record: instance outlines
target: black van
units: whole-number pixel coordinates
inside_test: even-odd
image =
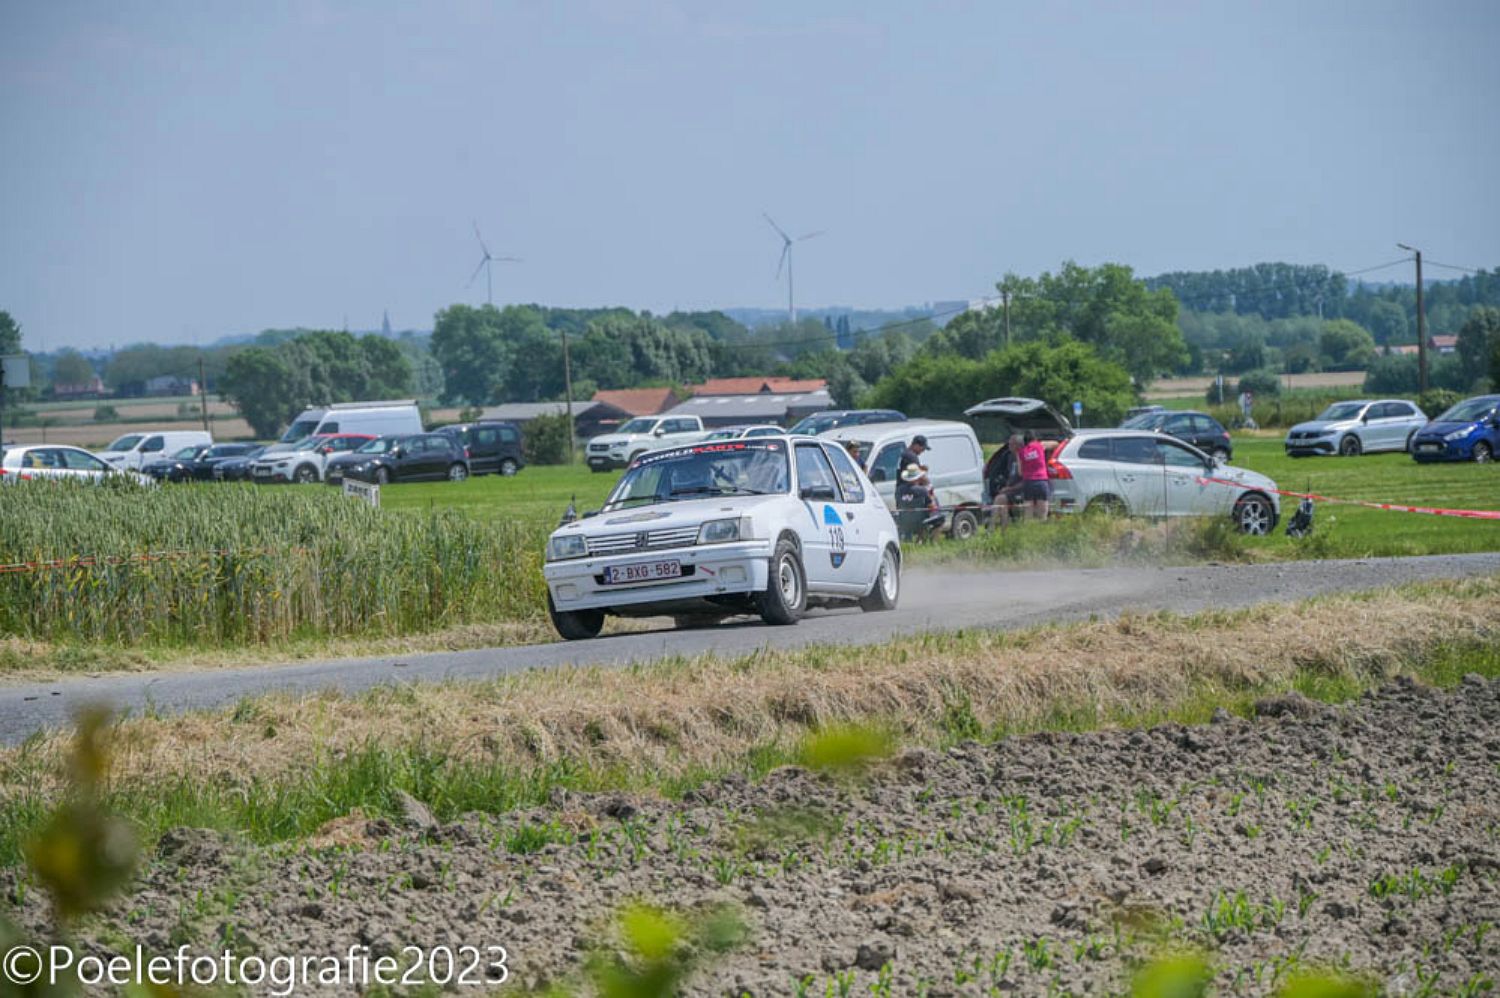
[[[475,475],[497,473],[507,476],[513,475],[524,466],[522,431],[515,423],[498,421],[481,421],[472,423],[454,424],[438,428],[435,432],[449,436],[467,450],[471,473]]]

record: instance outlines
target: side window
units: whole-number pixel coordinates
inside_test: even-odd
[[[85,452],[76,450],[65,450],[61,452],[65,466],[72,470],[103,472],[109,469],[102,461]]]
[[[1162,463],[1169,467],[1192,468],[1203,469],[1203,460],[1184,447],[1164,441],[1158,441],[1157,446]]]
[[[141,452],[145,453],[158,452],[164,450],[164,438],[161,436],[153,436],[146,440],[140,447]]]
[[[672,419],[665,422],[665,432],[668,434],[692,432],[698,429],[690,420],[684,419]]]
[[[500,440],[506,443],[515,443],[519,441],[519,434],[515,428],[508,426],[502,426],[498,431]]]
[[[828,446],[826,450],[831,461],[847,502],[856,504],[865,502],[865,496],[859,473],[850,457],[844,450],[836,446]]]
[[[750,438],[763,437],[777,435],[779,431],[771,428],[762,428],[760,429],[753,429],[745,434],[746,438]]]
[[[339,423],[335,421],[329,421],[321,424],[317,431],[320,434],[334,434],[339,432]]]
[[[796,462],[799,485],[799,489],[822,488],[832,490],[835,501],[839,496],[839,491],[831,465],[822,447],[816,444],[807,444],[796,447]]]
[[[901,443],[893,443],[885,446],[878,454],[870,466],[869,472],[872,481],[894,481],[897,476],[899,459],[905,445]]]
[[[1108,438],[1092,438],[1084,441],[1079,447],[1077,454],[1078,459],[1093,460],[1109,460],[1111,455],[1110,442]]]
[[[493,446],[499,439],[500,435],[498,430],[492,427],[482,427],[473,432],[474,443],[485,446]]]
[[[1163,427],[1164,432],[1171,434],[1184,434],[1192,432],[1191,418],[1183,415],[1177,415],[1169,418],[1165,423]]]
[[[1112,454],[1115,461],[1136,464],[1154,464],[1159,462],[1154,439],[1139,437],[1120,437],[1112,439]]]
[[[1425,418],[1425,415],[1418,410],[1415,406],[1410,403],[1401,403],[1399,415],[1404,418]]]
[[[1207,416],[1195,415],[1190,417],[1192,433],[1195,435],[1203,435],[1216,432],[1212,422]]]

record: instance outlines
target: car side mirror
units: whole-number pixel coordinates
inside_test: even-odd
[[[394,458],[399,458],[404,456],[405,450],[401,447],[397,446],[391,448],[389,452],[390,456]]]
[[[1360,421],[1367,424],[1370,420],[1370,416],[1368,412],[1361,415]]]
[[[800,491],[800,497],[805,500],[820,501],[832,501],[836,499],[836,494],[833,487],[826,485],[803,486]]]
[[[660,437],[664,435],[666,431],[664,427],[657,427],[653,432],[653,436]]]
[[[871,471],[869,476],[872,483],[880,483],[888,480],[888,475],[884,468],[876,468]]]

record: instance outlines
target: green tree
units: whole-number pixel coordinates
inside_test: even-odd
[[[1408,335],[1408,321],[1406,311],[1397,303],[1387,300],[1377,300],[1370,306],[1365,322],[1378,344],[1382,346],[1406,342]]]
[[[1319,340],[1320,349],[1327,362],[1326,367],[1335,370],[1357,370],[1366,368],[1374,359],[1376,355],[1374,339],[1368,331],[1353,321],[1346,319],[1337,319],[1324,323]]]
[[[0,356],[20,354],[21,350],[21,327],[7,311],[0,310]]]
[[[63,349],[57,356],[54,363],[53,374],[54,384],[77,385],[87,385],[97,374],[92,364],[75,349]]]
[[[431,351],[441,367],[444,380],[444,401],[460,401],[477,404],[489,401],[510,360],[510,349],[500,334],[500,312],[491,305],[475,307],[457,304],[437,313],[431,344]]]
[[[1472,309],[1458,332],[1456,351],[1463,363],[1469,370],[1477,373],[1485,371],[1495,346],[1500,343],[1500,308],[1481,306]]]
[[[221,393],[248,422],[258,438],[273,439],[298,414],[306,401],[300,397],[292,374],[276,350],[264,347],[250,347],[237,353],[229,359],[220,384]]]
[[[526,463],[536,465],[556,465],[566,463],[568,455],[568,436],[571,430],[566,412],[553,415],[543,415],[529,421],[524,428],[523,448]]]

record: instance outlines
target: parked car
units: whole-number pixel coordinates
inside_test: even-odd
[[[1165,411],[1165,407],[1159,404],[1149,404],[1128,408],[1124,415],[1124,420],[1127,421],[1137,416],[1149,413]]]
[[[548,539],[545,567],[549,613],[559,634],[570,640],[597,636],[607,615],[636,616],[672,615],[680,626],[691,626],[738,614],[757,614],[769,624],[794,624],[809,606],[844,602],[870,611],[894,609],[899,596],[901,553],[895,522],[869,480],[837,443],[806,437],[779,436],[691,445],[652,452],[631,463],[600,512],[560,527]]]
[[[384,484],[415,481],[442,480],[462,481],[469,476],[469,464],[461,446],[450,437],[439,433],[423,434],[386,438],[376,449],[376,442],[371,442],[363,449],[347,456],[347,463],[340,461],[341,478]]]
[[[340,433],[329,435],[318,435],[306,438],[288,450],[277,452],[269,448],[251,464],[251,479],[259,484],[282,483],[310,484],[322,480],[326,462],[332,455],[350,452],[376,438],[366,434]]]
[[[1427,422],[1426,416],[1414,403],[1404,400],[1387,399],[1383,400],[1354,400],[1331,403],[1315,420],[1297,424],[1289,430],[1284,442],[1285,452],[1292,457],[1337,454],[1348,457],[1368,452],[1408,450],[1414,436]]]
[[[193,460],[184,464],[185,480],[209,481],[214,479],[216,466],[226,460],[243,457],[258,449],[257,445],[246,443],[216,444],[203,451]]]
[[[1260,536],[1274,529],[1281,513],[1276,483],[1262,474],[1231,466],[1176,438],[1153,431],[1120,429],[1106,430],[1078,430],[1049,454],[1048,469],[1053,488],[1052,506],[1060,512],[1098,511],[1143,517],[1230,516],[1241,532]]]
[[[762,437],[783,435],[788,432],[781,427],[768,424],[753,424],[724,427],[708,431],[692,442],[703,442],[742,439],[750,439]]]
[[[614,433],[602,434],[591,439],[587,444],[586,461],[593,472],[603,472],[627,466],[643,453],[694,439],[694,435],[703,433],[705,428],[699,416],[671,416],[641,416],[629,420]]]
[[[187,463],[194,461],[211,449],[211,445],[199,444],[183,448],[169,457],[148,463],[141,468],[142,473],[157,481],[180,482],[189,480],[191,476],[186,467]]]
[[[1139,414],[1124,421],[1119,428],[1158,431],[1185,441],[1222,461],[1230,461],[1233,455],[1233,447],[1230,434],[1218,421],[1206,413],[1195,411],[1182,411],[1161,410]]]
[[[388,401],[354,402],[309,407],[296,417],[276,443],[269,445],[267,455],[291,449],[310,435],[360,434],[370,438],[386,435],[419,434],[424,429],[417,403],[413,400],[392,400]]]
[[[228,457],[214,463],[211,473],[213,480],[217,482],[250,480],[252,464],[267,450],[267,445],[253,445],[243,454],[236,457]]]
[[[139,470],[145,465],[190,446],[213,444],[211,434],[201,431],[170,431],[139,433],[131,433],[120,436],[95,456],[109,465],[116,468]]]
[[[917,435],[925,436],[929,448],[921,457],[937,501],[945,515],[947,529],[953,538],[966,539],[978,532],[984,505],[984,454],[973,428],[962,422],[931,420],[909,420],[896,423],[889,422],[848,425],[821,434],[847,448],[852,442],[855,446],[859,463],[891,511],[896,511],[896,488],[900,455]]]
[[[805,417],[792,427],[790,432],[794,434],[817,435],[843,426],[882,422],[904,422],[908,417],[900,411],[889,409],[867,409],[865,410],[827,410],[815,413]]]
[[[153,480],[135,471],[113,467],[83,449],[71,446],[45,444],[41,445],[9,445],[0,451],[0,485],[36,480],[79,480],[98,481],[111,477],[123,477],[142,484],[149,484]]]
[[[508,477],[525,467],[522,430],[514,423],[503,421],[480,421],[475,423],[453,424],[439,428],[435,431],[451,437],[467,452],[471,474],[476,475],[497,473]]]
[[[965,416],[980,428],[985,439],[1001,442],[1001,446],[993,452],[983,468],[984,502],[988,507],[1001,485],[1001,466],[1008,449],[1009,435],[1029,433],[1048,444],[1049,453],[1055,443],[1069,438],[1073,432],[1070,422],[1060,412],[1041,400],[1022,397],[1002,397],[981,402],[965,410]]]
[[[1481,463],[1492,461],[1500,447],[1500,395],[1475,396],[1459,402],[1417,431],[1409,448],[1414,459],[1421,462],[1472,460]]]

